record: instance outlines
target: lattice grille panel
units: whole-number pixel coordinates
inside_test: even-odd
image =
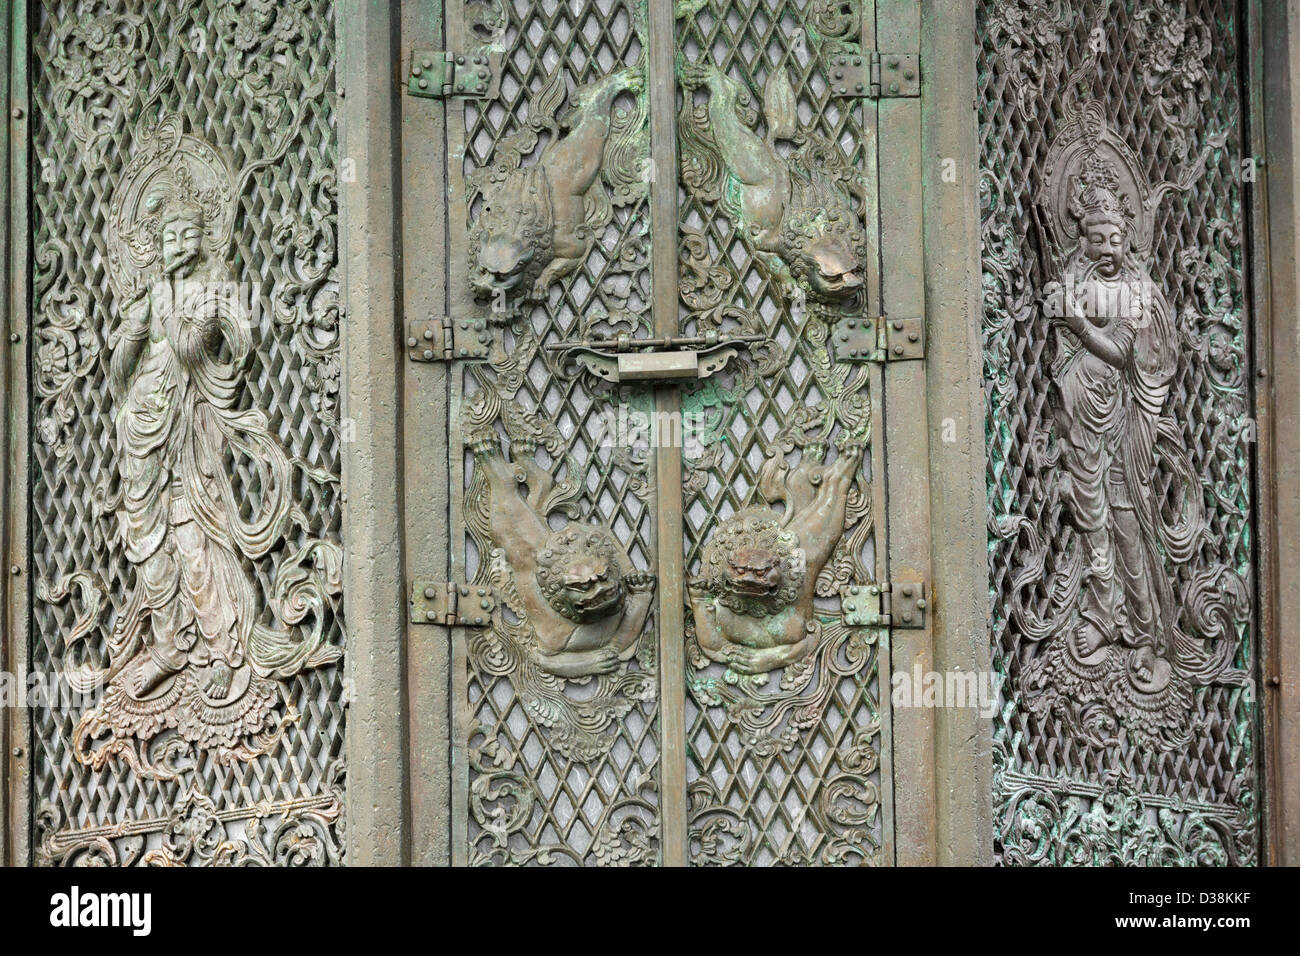
[[[1153,185],[1190,175],[1189,189],[1172,188],[1154,210],[1149,274],[1170,305],[1177,333],[1177,366],[1163,406],[1200,482],[1208,526],[1192,561],[1176,570],[1176,589],[1184,593],[1196,567],[1223,566],[1241,579],[1241,601],[1227,626],[1234,667],[1254,678],[1253,499],[1250,480],[1253,428],[1245,247],[1247,191],[1242,179],[1244,100],[1240,87],[1242,27],[1237,4],[1212,0],[1183,3],[1100,0],[1068,5],[1014,0],[978,5],[984,291],[992,641],[1003,690],[994,743],[1001,762],[999,834],[1007,860],[1022,861],[1021,828],[1038,812],[1051,818],[1058,850],[1029,852],[1027,858],[1067,862],[1066,840],[1081,824],[1081,808],[1107,803],[1107,813],[1134,813],[1139,821],[1124,837],[1099,839],[1096,863],[1112,850],[1114,861],[1133,862],[1153,845],[1173,844],[1178,859],[1212,863],[1254,859],[1257,716],[1252,686],[1210,685],[1193,689],[1188,742],[1167,748],[1146,746],[1124,730],[1089,734],[1058,711],[1036,715],[1026,707],[1021,682],[1026,666],[1046,645],[1035,645],[1012,610],[1019,605],[1044,618],[1052,613],[1052,583],[1081,546],[1061,497],[1060,469],[1049,460],[1056,445],[1053,374],[1054,336],[1039,304],[1045,279],[1031,203],[1044,187],[1048,149],[1069,120],[1071,102],[1095,101]],[[1156,474],[1160,510],[1168,517],[1176,506],[1176,485],[1167,468]],[[1160,834],[1153,821],[1158,805],[1183,810],[1181,832]],[[1233,837],[1196,828],[1206,820],[1232,820]],[[1016,579],[1031,565],[1034,584]]]
[[[113,423],[122,406],[109,387],[110,336],[121,327],[123,306],[109,286],[109,207],[125,166],[159,116],[178,114],[183,131],[208,142],[234,171],[263,156],[284,155],[253,175],[236,199],[231,257],[234,278],[253,310],[252,351],[241,376],[237,407],[263,410],[272,436],[294,463],[291,492],[304,517],[266,557],[243,564],[263,595],[274,589],[274,568],[311,539],[339,540],[338,302],[335,245],[334,9],[328,0],[157,3],[48,1],[32,4],[32,163],[35,275],[32,476],[34,605],[32,667],[44,673],[78,661],[107,666],[107,639],[138,577],[119,549],[114,511],[96,507],[99,482],[114,483],[119,452]],[[331,825],[339,817],[343,741],[342,666],[301,671],[277,685],[276,719],[292,715],[268,753],[223,765],[206,752],[171,781],[142,780],[120,759],[96,771],[75,760],[72,734],[86,708],[41,707],[34,710],[34,805],[44,808],[38,839],[55,837],[55,857],[127,862],[157,846],[172,813],[219,813],[240,845],[247,820],[247,854],[278,854],[276,824],[265,825],[266,847],[253,838],[252,819],[291,800],[318,814],[321,859],[337,860],[341,851]],[[40,589],[53,587],[76,572],[90,572],[103,582],[111,605],[79,649],[69,650],[68,639],[81,607],[40,599]],[[263,492],[257,477],[227,457],[246,515],[256,511]],[[66,831],[91,827],[116,841],[112,852],[79,845]],[[331,612],[326,623],[327,644],[343,644],[342,618]],[[187,862],[207,862],[204,852],[189,848]],[[261,622],[271,623],[271,611],[261,604]]]
[[[761,677],[741,677],[700,653],[688,611],[688,777],[691,782],[691,853],[695,863],[791,864],[881,861],[877,760],[880,722],[875,650],[866,634],[850,635],[838,651],[829,628],[808,673],[791,668]],[[812,462],[851,433],[864,442],[869,438],[870,401],[863,368],[834,365],[827,348],[827,330],[838,314],[779,276],[720,203],[686,187],[680,191],[683,276],[682,332],[762,333],[770,340],[749,359],[684,396],[684,405],[701,421],[699,446],[687,450],[685,521],[688,568],[698,575],[704,546],[722,523],[744,509],[765,504],[759,487],[769,458],[798,450],[790,462]],[[861,100],[833,98],[827,84],[832,56],[861,53],[862,5],[781,0],[709,0],[678,19],[677,46],[688,70],[714,68],[739,85],[737,112],[752,112],[759,137],[770,133],[776,118],[766,115],[768,82],[784,73],[793,94],[794,137],[783,132],[769,148],[785,164],[807,143],[821,143],[861,176],[874,178],[874,131]],[[858,530],[844,533],[849,557],[839,580],[872,578],[871,515],[860,512]],[[700,109],[727,89],[700,76],[682,95]],[[856,789],[852,827],[837,825],[838,782]],[[795,700],[809,708],[800,729],[793,727]],[[856,487],[868,496],[869,455]],[[839,620],[829,610],[819,616],[825,626]],[[713,270],[707,280],[696,278],[704,267]],[[700,305],[717,301],[721,311]]]
[[[506,0],[489,4],[465,3],[466,21],[484,43],[477,51],[502,53],[501,97],[485,107],[470,101],[465,112],[466,227],[473,235],[488,205],[502,203],[482,176],[492,168],[553,168],[552,144],[586,134],[580,101],[615,74],[630,78],[595,121],[609,120],[635,158],[640,183],[610,191],[606,171],[593,184],[585,211],[596,225],[591,248],[535,301],[517,304],[511,292],[510,314],[494,313],[492,300],[474,306],[490,325],[495,345],[488,363],[464,368],[460,392],[463,409],[503,407],[476,420],[497,435],[511,461],[539,469],[529,492],[541,481],[560,489],[569,514],[580,522],[606,528],[637,572],[655,573],[652,454],[637,425],[654,410],[648,390],[598,389],[588,377],[566,373],[544,346],[593,334],[649,335],[650,227],[643,60],[646,4],[635,0]],[[499,671],[471,639],[467,679],[471,754],[468,858],[471,863],[570,864],[654,863],[658,858],[658,798],[657,647],[652,613],[631,658],[613,675],[567,680],[536,671],[531,663]],[[490,551],[497,544],[491,532],[467,535],[467,571],[481,582],[493,581]],[[506,779],[519,795],[503,830],[482,795]],[[467,449],[464,469],[470,530],[481,468]],[[510,653],[530,660],[534,651],[527,621]],[[584,707],[614,715],[577,731],[574,722]],[[494,623],[498,641],[517,619],[513,614]],[[634,848],[622,842],[634,828],[645,838]],[[563,513],[555,510],[548,521],[553,529],[563,525]],[[552,170],[544,189],[565,186]],[[629,697],[628,683],[641,680],[640,689]]]

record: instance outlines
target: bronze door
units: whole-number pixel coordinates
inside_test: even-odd
[[[1290,687],[1280,665],[1285,465],[1271,412],[1293,367],[1268,351],[1289,333],[1264,250],[1262,24],[1272,13],[1254,0],[971,0],[923,20],[917,0],[418,0],[394,4],[12,0],[0,25],[5,260],[2,493],[0,860],[57,864],[430,863],[557,865],[1028,863],[1253,863],[1282,847],[1265,781],[1283,772]]]
[[[672,5],[635,0],[455,1],[445,4],[446,54],[429,35],[411,40],[406,111],[443,108],[424,97],[446,92],[447,309],[421,309],[407,328],[411,361],[447,365],[451,555],[449,578],[413,581],[412,620],[451,624],[451,859],[468,864],[892,864],[894,843],[889,622],[925,635],[927,526],[913,510],[893,581],[886,572],[884,383],[897,373],[904,408],[923,381],[924,325],[914,264],[919,188],[907,168],[893,176],[892,315],[882,318],[877,116],[890,118],[890,148],[901,162],[920,146],[916,10],[895,4],[893,34],[911,50],[877,55],[874,5],[806,0],[712,0]],[[902,442],[900,475],[924,468],[924,447]],[[441,372],[415,373],[413,395],[428,395]]]

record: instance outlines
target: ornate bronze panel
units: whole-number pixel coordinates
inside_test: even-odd
[[[453,348],[452,506],[455,579],[501,598],[485,626],[455,630],[455,745],[461,748],[453,857],[481,864],[889,863],[881,757],[884,628],[843,620],[838,599],[842,587],[876,582],[872,483],[882,450],[872,441],[871,365],[836,360],[828,341],[838,322],[879,314],[872,101],[837,97],[830,80],[841,60],[864,57],[870,4],[747,0],[676,4],[673,17],[641,0],[456,0],[448,5],[448,43],[471,62],[500,62],[500,97],[460,99],[447,107],[452,172],[450,294],[452,324],[485,330],[483,362]],[[681,110],[666,118],[654,84],[676,80]]]
[[[465,837],[452,848],[457,861],[468,863],[653,863],[658,861],[658,650],[653,616],[657,567],[654,537],[654,458],[646,440],[618,441],[618,423],[654,410],[649,391],[614,385],[567,366],[544,345],[593,337],[648,338],[650,287],[650,153],[646,78],[647,4],[642,0],[590,3],[448,2],[449,35],[467,37],[469,56],[502,55],[500,99],[449,108],[451,154],[464,157],[452,177],[464,200],[449,209],[454,250],[463,250],[465,264],[451,262],[453,314],[484,320],[492,335],[485,362],[458,366],[452,378],[460,432],[453,437],[453,487],[465,488],[452,564],[467,581],[490,585],[503,601],[488,627],[458,639],[456,678],[462,681],[455,744],[464,749]]]
[[[862,60],[871,4],[777,0],[711,0],[678,5],[681,298],[682,332],[741,330],[766,334],[765,344],[700,388],[683,392],[683,404],[707,414],[711,427],[697,451],[686,456],[684,486],[691,611],[687,624],[690,861],[696,864],[877,864],[885,862],[880,767],[880,630],[846,624],[835,599],[843,585],[874,581],[872,458],[871,374],[867,366],[838,363],[828,341],[835,324],[875,312],[874,276],[874,102],[836,98],[831,75],[844,58]]]
[[[98,3],[51,1],[32,5],[32,124],[35,290],[32,324],[33,672],[61,675],[62,687],[91,698],[47,702],[33,711],[37,863],[341,863],[343,713],[340,512],[337,492],[340,452],[333,5],[325,0],[284,2]]]
[[[1241,21],[1236,3],[1099,0],[1075,5],[1011,0],[979,4],[985,353],[993,654],[1003,695],[995,727],[995,831],[999,859],[1010,864],[1251,864],[1258,849],[1254,508],[1250,463],[1254,435],[1245,217],[1253,160],[1242,153],[1246,118],[1240,76]]]

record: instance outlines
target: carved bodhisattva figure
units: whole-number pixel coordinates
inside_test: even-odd
[[[488,483],[490,498],[486,505],[486,517],[493,543],[502,550],[513,576],[514,587],[533,641],[532,656],[538,668],[563,678],[579,678],[612,672],[635,654],[653,599],[654,575],[633,570],[624,551],[603,527],[572,522],[554,531],[536,505],[539,489],[533,486],[527,499],[518,490],[524,481],[536,485],[539,480],[527,467],[505,461],[496,435],[478,436],[472,445],[478,471]]]
[[[758,265],[797,289],[815,304],[848,305],[861,294],[867,279],[866,233],[853,200],[853,173],[837,147],[798,130],[795,95],[783,70],[774,71],[765,91],[764,104],[769,135],[766,142],[753,130],[759,114],[751,105],[751,94],[740,84],[709,64],[686,64],[681,67],[681,82],[688,95],[679,123],[682,139],[682,178],[688,189],[702,200],[719,203],[738,231],[758,254]],[[775,141],[797,139],[802,144],[786,160],[776,150]],[[690,97],[696,88],[708,90],[707,105],[694,105]]]
[[[106,682],[103,704],[84,718],[77,731],[79,756],[96,765],[118,753],[139,769],[167,774],[138,752],[131,738],[146,743],[167,729],[225,759],[258,753],[258,737],[274,727],[272,711],[280,699],[273,680],[338,659],[341,651],[323,643],[320,616],[326,595],[338,593],[341,554],[336,544],[315,540],[278,566],[275,593],[266,597],[282,624],[297,624],[312,612],[316,624],[309,636],[259,623],[260,587],[246,567],[281,543],[292,520],[291,464],[258,409],[240,409],[243,366],[252,348],[252,320],[226,255],[234,213],[235,184],[220,157],[206,143],[181,133],[175,118],[160,123],[125,170],[113,200],[109,271],[121,304],[121,319],[110,335],[110,380],[119,402],[116,418],[116,482],[106,482],[102,506],[114,513],[122,552],[135,580],[109,637],[110,664],[103,672],[69,666],[69,682],[81,687]]]
[[[1148,273],[1132,256],[1130,233],[1135,215],[1130,200],[1119,188],[1116,173],[1100,156],[1093,156],[1075,182],[1069,210],[1081,238],[1063,273],[1060,347],[1052,369],[1060,400],[1056,407],[1062,469],[1061,493],[1087,550],[1090,568],[1081,596],[1078,621],[1071,638],[1074,651],[1086,662],[1111,647],[1132,649],[1127,658],[1131,679],[1140,690],[1154,693],[1168,684],[1172,672],[1173,626],[1177,614],[1162,551],[1175,560],[1186,560],[1201,528],[1198,521],[1171,528],[1161,519],[1155,456],[1159,442],[1167,450],[1175,434],[1161,427],[1161,414],[1177,362],[1177,338],[1168,304]]]
[[[1069,243],[1046,269],[1057,278],[1046,291],[1044,306],[1058,330],[1052,371],[1056,447],[1059,451],[1057,487],[1064,514],[1077,533],[1073,566],[1048,588],[1061,609],[1053,624],[1028,635],[1050,643],[1026,669],[1029,687],[1040,703],[1068,699],[1074,707],[1104,702],[1106,710],[1088,713],[1112,732],[1111,714],[1152,738],[1173,739],[1187,723],[1191,686],[1242,677],[1230,671],[1229,641],[1210,642],[1229,633],[1226,606],[1237,598],[1240,582],[1227,568],[1191,568],[1206,530],[1200,481],[1188,457],[1181,428],[1165,409],[1179,361],[1179,337],[1174,314],[1143,261],[1151,246],[1151,215],[1160,195],[1175,184],[1151,191],[1128,148],[1109,130],[1095,104],[1064,132],[1050,152],[1043,210],[1052,235]],[[1188,566],[1187,585],[1179,585],[1178,566]]]
[[[785,515],[767,507],[742,510],[716,527],[703,552],[701,572],[689,589],[698,645],[705,655],[741,674],[762,674],[800,661],[814,650],[822,632],[813,605],[817,576],[836,548],[843,533],[850,487],[862,463],[863,447],[857,446],[845,451],[830,467],[810,462],[801,465],[790,478]]]

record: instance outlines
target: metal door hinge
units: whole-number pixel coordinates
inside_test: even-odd
[[[674,338],[636,339],[624,334],[614,338],[592,338],[548,344],[545,348],[560,354],[558,363],[561,368],[572,366],[614,383],[643,382],[692,381],[708,378],[721,369],[743,349],[747,349],[751,343],[766,341],[764,336],[755,334],[725,336],[712,333],[704,336]]]
[[[925,626],[926,612],[928,605],[926,583],[918,578],[846,586],[841,589],[841,609],[844,623],[849,626],[882,626],[898,628],[921,628]]]
[[[459,584],[453,582],[418,580],[413,582],[410,609],[411,623],[425,623],[452,626],[466,626],[481,627],[490,625],[496,602],[489,588],[484,586]]]
[[[413,50],[407,88],[410,95],[432,98],[454,97],[477,98],[494,98],[499,92],[501,54],[472,55],[458,54],[439,51]]]
[[[831,336],[836,360],[844,362],[880,362],[923,359],[925,355],[924,320],[919,317],[887,317],[858,316],[843,319],[835,326]]]
[[[920,93],[919,54],[884,53],[871,51],[870,53],[838,55],[831,60],[831,91],[832,95],[879,98],[918,97]]]
[[[488,355],[492,337],[483,318],[453,320],[448,317],[431,315],[424,319],[409,320],[406,343],[410,360],[424,362],[485,359]]]

